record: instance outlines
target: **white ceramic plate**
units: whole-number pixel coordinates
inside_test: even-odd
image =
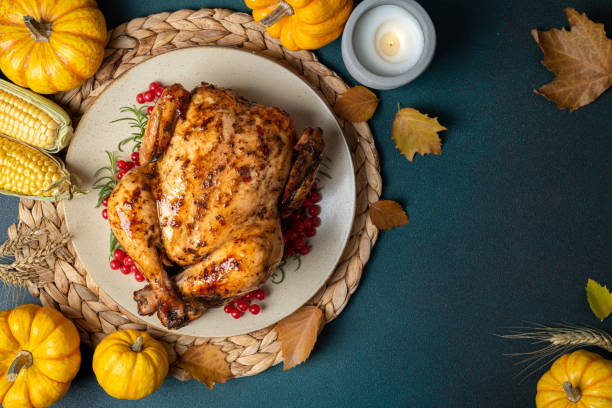
[[[325,170],[332,178],[322,177],[321,225],[317,230],[317,235],[310,239],[313,248],[311,253],[303,258],[301,268],[296,271],[296,264],[292,262],[284,267],[284,281],[274,284],[282,278],[279,271],[263,286],[267,294],[260,315],[244,314],[241,319],[235,320],[218,308],[209,310],[200,318],[177,331],[182,334],[209,337],[223,337],[246,333],[266,327],[289,315],[312,297],[328,278],[336,265],[348,239],[354,215],[355,195],[354,173],[350,154],[341,129],[322,97],[299,77],[279,64],[249,52],[230,48],[210,47],[198,47],[176,50],[150,59],[136,66],[119,78],[100,95],[80,121],[67,154],[67,166],[83,179],[85,189],[90,189],[97,169],[109,165],[105,150],[116,151],[118,142],[129,135],[130,129],[126,122],[110,123],[123,115],[119,111],[120,107],[135,104],[135,95],[145,89],[152,80],[165,84],[180,83],[190,90],[203,81],[233,89],[246,98],[262,104],[277,106],[285,110],[293,117],[299,134],[306,125],[322,127],[326,143],[325,155],[331,159],[330,168]],[[115,301],[134,315],[138,315],[132,293],[145,284],[136,282],[132,274],[126,276],[109,268],[109,225],[101,216],[101,208],[96,208],[97,190],[82,197],[65,203],[66,218],[78,255],[97,284]],[[163,328],[155,315],[142,318],[153,326]],[[120,159],[129,157],[129,152],[119,154]]]

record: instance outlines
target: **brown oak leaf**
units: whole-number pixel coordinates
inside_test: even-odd
[[[181,367],[199,381],[205,384],[208,388],[213,389],[215,383],[223,383],[233,377],[230,369],[230,365],[226,360],[226,353],[222,351],[221,346],[207,343],[197,346],[191,346],[183,355],[177,366]]]
[[[373,204],[370,208],[369,212],[372,223],[379,229],[387,230],[410,223],[409,219],[406,213],[401,206],[397,202],[389,200],[380,200]]]
[[[281,351],[284,361],[284,371],[288,370],[298,365],[306,360],[309,356],[316,342],[318,334],[323,325],[323,313],[317,306],[304,306],[278,323],[275,328],[278,333],[278,339],[281,344]]]
[[[367,88],[362,86],[356,86],[349,89],[339,96],[334,107],[336,114],[343,119],[352,122],[363,122],[369,120],[373,115],[376,110],[379,101],[374,93]]]
[[[413,161],[415,153],[426,154],[442,154],[441,141],[437,133],[446,129],[446,127],[440,125],[437,118],[432,118],[412,108],[407,107],[399,110],[396,115],[392,125],[392,137],[401,153],[410,161]]]
[[[595,23],[589,19],[585,13],[580,14],[574,9],[566,8],[565,12],[571,25],[571,30],[560,29],[552,29],[548,31],[532,30],[532,36],[541,48],[544,54],[543,64],[551,71],[556,74],[556,78],[535,92],[556,103],[559,109],[568,108],[573,111],[592,102],[612,85],[612,39],[607,38],[604,25]]]

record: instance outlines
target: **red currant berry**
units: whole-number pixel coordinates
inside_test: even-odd
[[[124,170],[129,170],[133,168],[136,165],[133,162],[129,161],[130,162],[126,162],[126,169]]]
[[[108,217],[108,213],[106,208],[102,210],[102,217],[105,219],[109,218]]]
[[[134,264],[134,262],[131,256],[127,255],[124,259],[123,261],[123,265],[128,266],[130,266]]]
[[[139,93],[136,98],[137,102],[137,103],[142,104],[146,103],[145,102],[145,99],[143,93]]]
[[[305,230],[305,236],[310,238],[316,235],[316,230],[313,228]]]
[[[305,244],[302,238],[297,240],[293,241],[293,246],[296,250],[300,251],[298,250],[303,247]]]
[[[153,110],[153,106],[149,106],[147,109],[147,115],[151,115],[151,114]]]
[[[116,176],[117,180],[121,180],[123,177],[127,172],[127,171],[128,170],[124,169],[120,171],[119,171]]]
[[[243,299],[238,299],[237,303],[236,301],[236,306],[239,311],[244,312],[249,308],[249,305],[247,301]]]
[[[317,187],[317,183],[316,182],[312,184],[311,187],[311,191],[316,191],[318,186]]]
[[[304,219],[302,223],[303,223],[304,229],[307,230],[311,229],[313,226],[313,224],[312,219],[308,218],[307,218],[305,219]]]
[[[122,273],[127,275],[128,274],[131,272],[129,267],[124,265],[121,265],[120,269]]]
[[[294,257],[296,255],[296,251],[295,248],[291,247],[285,250],[285,256],[288,258]]]
[[[131,160],[136,163],[140,162],[139,161],[139,153],[137,152],[135,152],[131,154]]]
[[[160,86],[161,85],[157,82],[151,82],[149,86],[149,90],[153,91],[159,88]]]
[[[294,230],[290,230],[287,234],[287,236],[290,241],[294,241],[298,239],[299,237],[299,236],[298,232]]]
[[[225,305],[224,309],[223,309],[225,313],[229,314],[230,313],[234,310],[233,304],[228,304],[226,305]]]
[[[126,169],[127,167],[127,162],[123,160],[118,160],[116,164],[119,169]]]
[[[122,249],[116,249],[113,253],[113,258],[120,262],[124,259],[126,254],[125,253]]]
[[[138,267],[134,264],[133,264],[129,267],[130,269],[130,271],[136,274],[140,274],[141,273]]]
[[[155,96],[154,97],[154,92],[150,91],[146,91],[143,96],[144,96],[144,100],[147,102],[151,102],[154,100]]]
[[[250,313],[254,315],[257,315],[260,311],[261,309],[259,305],[255,304],[251,305],[250,304],[249,311]]]
[[[291,219],[295,224],[295,222],[299,222],[303,217],[302,215],[297,212],[295,212],[291,215]]]
[[[307,245],[299,249],[300,254],[303,255],[307,255],[311,250],[311,248]]]
[[[103,206],[107,206],[108,204],[108,199],[109,197],[108,196],[104,198],[101,202],[101,203]]]
[[[231,311],[231,315],[234,319],[238,319],[242,316],[242,312],[234,309],[234,310]]]
[[[319,215],[321,211],[321,209],[319,205],[313,205],[308,209],[308,213],[313,217],[315,217]]]
[[[163,93],[165,88],[164,87],[160,87],[156,89],[155,92],[156,97],[161,97]]]
[[[321,224],[321,219],[319,217],[315,216],[316,217],[312,217],[312,224],[315,228],[320,226]]]
[[[254,295],[257,300],[261,301],[265,299],[265,293],[263,289],[259,289],[255,291],[255,295]]]
[[[295,223],[294,227],[295,231],[300,232],[301,232],[305,229],[304,226],[303,221],[305,220],[300,220],[300,221]]]
[[[254,295],[254,291],[247,293],[244,297],[245,299],[250,301],[251,300],[253,299]]]
[[[114,259],[110,261],[110,267],[111,269],[116,270],[120,268],[121,266],[120,262],[118,260]]]
[[[308,209],[311,205],[312,207],[312,201],[308,197],[303,201],[302,206],[302,208]]]
[[[311,193],[311,197],[310,198],[313,203],[317,203],[321,201],[322,197],[320,193],[315,191]]]
[[[140,273],[138,273],[134,275],[135,280],[139,282],[141,282],[145,280],[144,276]]]

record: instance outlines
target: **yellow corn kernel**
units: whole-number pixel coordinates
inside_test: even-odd
[[[15,98],[7,92],[0,89],[0,132],[36,147],[45,148],[53,148],[55,141],[57,132],[52,128],[45,126],[48,122],[53,120],[49,114],[21,99]]]
[[[0,80],[0,133],[35,147],[51,152],[57,152],[66,146],[72,134],[71,120],[65,111],[55,103],[41,96],[6,81]]]
[[[69,176],[60,163],[44,153],[27,145],[4,137],[0,137],[0,183],[7,192],[18,195],[41,197],[55,197],[63,193],[69,180]]]

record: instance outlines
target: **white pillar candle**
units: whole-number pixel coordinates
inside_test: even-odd
[[[423,30],[415,17],[404,8],[393,5],[382,5],[368,11],[355,23],[353,42],[356,57],[365,68],[376,74],[384,76],[393,76],[401,74],[407,71],[417,63],[423,52],[424,46],[424,37]]]

